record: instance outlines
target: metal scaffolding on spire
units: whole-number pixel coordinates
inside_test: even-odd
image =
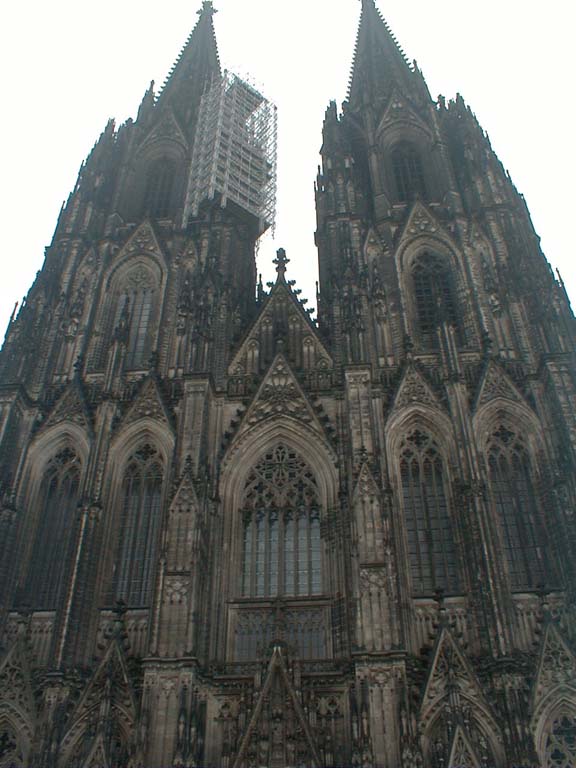
[[[203,201],[212,200],[219,196],[222,208],[230,201],[258,218],[260,235],[274,225],[276,209],[277,157],[277,108],[250,85],[233,74],[225,71],[222,78],[212,82],[202,96],[195,136],[185,212],[185,223],[190,216],[196,216]]]

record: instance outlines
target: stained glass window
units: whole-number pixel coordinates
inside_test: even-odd
[[[545,764],[546,768],[574,768],[576,765],[576,719],[573,714],[566,712],[557,717],[553,723],[546,742],[546,760]]]
[[[437,328],[444,321],[455,327],[459,339],[460,327],[452,277],[443,259],[435,254],[424,252],[415,261],[412,267],[412,273],[419,338],[423,346],[432,348],[438,345]]]
[[[170,215],[175,174],[175,163],[167,158],[161,158],[152,163],[147,173],[144,203],[145,213],[156,218],[163,218]]]
[[[126,365],[128,369],[136,369],[144,367],[148,364],[152,349],[153,340],[151,327],[155,305],[155,282],[149,270],[144,265],[139,265],[128,273],[119,294],[116,309],[115,327],[117,332],[123,333],[127,348],[126,355]]]
[[[27,601],[35,608],[54,609],[58,607],[65,589],[66,568],[76,526],[80,471],[80,461],[71,449],[63,449],[51,460],[45,472],[38,494],[39,512],[37,528],[25,591]]]
[[[278,444],[263,456],[249,474],[244,491],[242,507],[242,568],[239,598],[244,601],[237,615],[235,653],[237,660],[253,660],[273,639],[282,639],[298,650],[301,658],[323,658],[326,654],[326,606],[312,606],[299,602],[315,597],[321,600],[323,592],[320,505],[316,479],[310,467],[298,453],[284,444]],[[259,607],[246,605],[247,600],[265,603]]]
[[[454,532],[445,488],[444,463],[435,443],[427,434],[415,429],[404,441],[401,450],[400,464],[403,504],[412,588],[414,594],[432,594],[439,588],[452,593],[459,591],[459,583]]]
[[[502,543],[507,559],[511,585],[514,590],[535,589],[544,581],[543,554],[539,546],[540,537],[540,524],[535,491],[532,484],[529,460],[523,444],[518,435],[506,426],[500,425],[491,437],[488,455],[488,461],[491,493],[502,531]]]
[[[426,196],[426,189],[425,178],[421,158],[417,149],[412,145],[402,141],[400,144],[396,145],[392,152],[392,164],[398,199],[401,201],[409,201],[417,195],[424,197]]]
[[[115,596],[131,607],[147,607],[151,604],[161,513],[161,499],[163,476],[163,467],[158,453],[149,445],[144,445],[131,458],[124,473],[121,490],[121,531],[116,570],[116,581]]]

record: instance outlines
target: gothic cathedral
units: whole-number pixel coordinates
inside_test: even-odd
[[[273,220],[275,192],[275,111],[259,92],[220,69],[210,0],[204,0],[197,23],[160,93],[150,86],[134,121],[108,125],[83,165],[28,298],[10,322],[0,359],[0,768],[575,768],[576,758],[576,324],[563,286],[544,258],[525,204],[464,99],[433,101],[417,65],[409,65],[373,0],[363,0],[349,94],[341,113],[333,102],[326,111],[316,196],[319,271],[318,320],[313,320],[291,277],[287,255],[278,250],[275,279],[266,289],[257,278],[254,246]]]

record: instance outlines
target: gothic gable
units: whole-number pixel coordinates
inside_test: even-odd
[[[420,201],[416,201],[411,209],[404,227],[400,232],[398,240],[398,245],[421,237],[425,237],[444,241],[448,245],[455,250],[456,246],[451,235],[436,217],[433,212]]]
[[[267,674],[256,702],[253,713],[245,733],[241,739],[239,751],[232,768],[246,768],[253,765],[304,765],[308,768],[319,768],[322,764],[301,704],[298,698],[287,671],[280,645],[276,646],[273,651]]]
[[[461,650],[456,643],[449,629],[443,626],[437,639],[423,694],[420,710],[421,721],[425,723],[430,721],[448,697],[456,695],[476,704],[476,707],[484,709],[485,713],[489,713],[490,709],[486,701],[480,684],[470,665]]]
[[[63,422],[70,422],[76,424],[91,433],[92,428],[92,421],[80,386],[77,381],[73,381],[67,387],[57,402],[48,415],[47,419],[42,426],[43,430],[47,429]]]
[[[140,150],[147,148],[154,144],[159,143],[165,144],[174,142],[185,148],[188,148],[188,142],[176,118],[172,109],[168,108],[164,112],[163,116],[155,126],[150,131],[143,140],[140,146]]]
[[[554,690],[567,685],[573,693],[575,705],[576,703],[576,656],[563,638],[557,626],[551,622],[547,624],[542,640],[537,669],[532,689],[532,711],[535,712]]]
[[[70,718],[71,725],[62,742],[62,748],[66,750],[77,744],[83,732],[94,728],[98,730],[109,728],[129,733],[136,721],[137,708],[135,695],[129,677],[125,655],[118,638],[114,637],[111,642],[104,656],[101,660]],[[88,761],[85,765],[94,765]],[[91,752],[93,745],[88,745]]]
[[[144,254],[154,256],[164,262],[164,257],[162,249],[150,221],[145,221],[140,224],[129,238],[119,253],[116,257],[116,262],[124,256]]]
[[[318,335],[317,330],[311,321],[302,305],[286,282],[282,279],[277,281],[259,314],[230,363],[228,371],[229,375],[257,374],[266,363],[266,356],[277,351],[279,341],[282,345],[285,355],[295,367],[333,369],[333,360]],[[308,360],[304,359],[304,347]]]
[[[413,363],[409,363],[405,370],[393,401],[391,412],[395,412],[418,405],[430,408],[444,410],[444,409],[439,399],[423,376]]]
[[[510,401],[514,403],[525,403],[524,399],[515,386],[508,375],[500,365],[493,360],[490,360],[483,373],[475,400],[474,409],[477,411],[489,402],[495,399],[502,399]]]
[[[170,513],[185,513],[190,514],[198,508],[198,499],[193,480],[191,471],[191,467],[187,464],[183,475],[174,494],[170,507]]]
[[[28,656],[23,639],[17,639],[0,664],[0,713],[4,710],[17,714],[19,722],[30,725],[36,720],[36,708],[32,688]],[[27,733],[29,739],[32,733]]]
[[[287,360],[283,354],[278,354],[273,361],[244,417],[240,430],[242,432],[267,420],[281,417],[292,419],[311,428],[324,436],[324,430],[310,403],[290,367]]]
[[[146,379],[134,401],[122,419],[121,426],[126,427],[144,418],[151,419],[172,428],[171,424],[172,422],[169,412],[158,386],[153,376],[151,376]]]
[[[457,726],[454,735],[449,755],[449,760],[447,768],[482,768],[482,764],[475,752],[475,751],[461,726]]]
[[[398,126],[405,130],[415,128],[419,131],[423,131],[430,136],[430,129],[418,114],[410,100],[406,95],[402,94],[396,89],[390,98],[378,125],[377,134],[382,134],[393,126]]]
[[[368,462],[364,460],[358,474],[358,477],[354,491],[354,499],[380,500],[380,490],[373,475]]]

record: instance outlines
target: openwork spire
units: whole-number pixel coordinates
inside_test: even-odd
[[[221,73],[217,45],[213,22],[213,17],[216,11],[211,0],[203,0],[202,6],[197,12],[199,17],[195,26],[170,72],[163,86],[160,96],[160,100],[183,100],[190,96],[190,90],[195,95],[201,95],[206,83],[215,77],[219,77]]]
[[[362,8],[350,80],[348,99],[351,105],[362,103],[362,94],[373,96],[378,95],[378,91],[391,91],[394,84],[402,88],[412,88],[413,72],[405,55],[389,27],[377,8],[374,0],[362,0]]]

